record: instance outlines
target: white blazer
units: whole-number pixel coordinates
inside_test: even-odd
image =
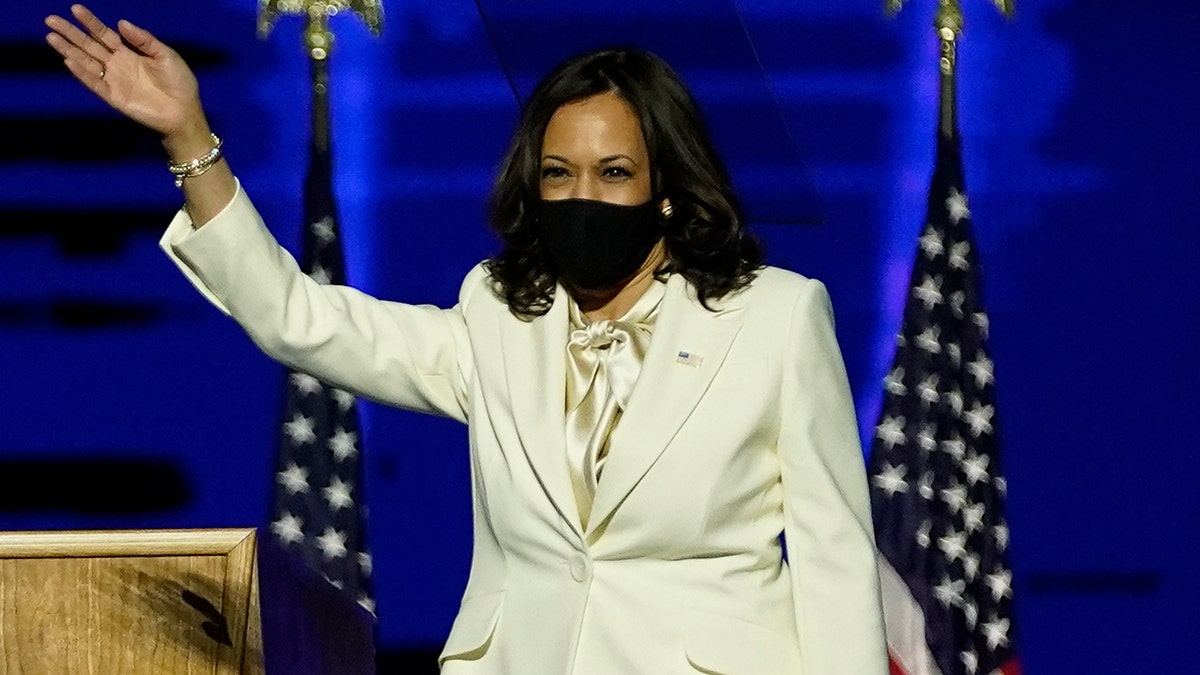
[[[702,672],[736,675],[884,675],[887,664],[867,486],[852,402],[834,333],[827,293],[821,283],[775,268],[764,269],[747,289],[704,309],[682,276],[670,276],[643,371],[611,442],[587,529],[581,528],[566,464],[565,427],[567,300],[560,286],[550,312],[529,322],[517,319],[490,289],[486,271],[479,265],[465,277],[457,306],[447,309],[380,301],[349,288],[321,286],[302,274],[289,254],[279,247],[240,188],[236,197],[214,220],[196,232],[182,210],[163,237],[162,246],[203,294],[239,322],[267,355],[339,387],[383,403],[455,418],[469,424],[474,523],[473,561],[464,599],[440,659],[445,675],[666,675]],[[779,534],[786,536],[788,560],[783,559]]]

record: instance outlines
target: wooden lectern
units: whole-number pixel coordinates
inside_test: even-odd
[[[374,673],[373,618],[363,609],[255,529],[0,533],[0,675],[99,674],[346,674]]]

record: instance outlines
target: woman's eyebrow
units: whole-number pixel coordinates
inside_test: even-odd
[[[623,159],[628,161],[636,165],[639,163],[629,155],[623,154],[615,154],[600,158],[596,163],[603,164]],[[542,157],[542,161],[552,160],[566,164],[572,164],[572,162],[563,156],[555,155],[546,155]]]
[[[599,161],[601,163],[605,163],[613,161],[620,159],[625,159],[635,164],[639,164],[636,160],[629,156],[624,154],[616,154],[601,158]]]

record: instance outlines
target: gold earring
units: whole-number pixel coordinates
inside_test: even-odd
[[[664,218],[668,219],[672,217],[674,212],[672,205],[669,202],[662,207],[661,211]]]

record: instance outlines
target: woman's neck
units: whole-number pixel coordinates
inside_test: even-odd
[[[589,322],[593,322],[605,319],[616,320],[625,315],[641,297],[654,281],[656,272],[665,260],[665,244],[660,240],[653,248],[645,261],[633,275],[616,287],[602,290],[586,290],[567,287],[580,309]]]

